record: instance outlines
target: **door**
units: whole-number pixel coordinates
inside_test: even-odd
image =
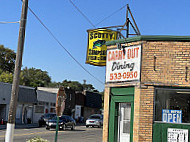
[[[134,87],[130,87],[126,88],[112,88],[111,91],[110,107],[109,122],[109,136],[108,141],[111,142],[133,142],[133,123],[134,105]]]
[[[118,112],[119,110],[118,114],[119,112],[118,119],[118,142],[130,142],[130,124],[131,120],[130,122],[131,118],[131,103],[119,103],[119,108]]]

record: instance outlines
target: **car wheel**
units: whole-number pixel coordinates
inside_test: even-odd
[[[86,128],[90,127],[86,125]]]
[[[75,130],[75,125],[73,124],[71,128],[71,130]]]
[[[46,125],[46,130],[50,130],[51,129],[47,126]]]

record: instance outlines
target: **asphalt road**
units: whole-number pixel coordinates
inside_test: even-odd
[[[57,142],[101,142],[102,140],[102,128],[87,128],[84,126],[76,126],[76,129],[73,131],[69,130],[71,129],[67,129],[64,131],[59,131],[58,135],[58,139]],[[30,139],[34,137],[40,137],[49,140],[50,142],[54,142],[55,138],[55,131],[54,129],[50,130],[46,130],[43,126],[43,128],[39,128],[23,129],[15,129],[14,140],[14,142],[26,142],[27,139]],[[4,142],[5,136],[5,131],[7,130],[3,129],[5,130],[0,130],[0,142]]]

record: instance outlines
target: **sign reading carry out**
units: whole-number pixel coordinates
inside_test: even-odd
[[[114,82],[125,81],[129,81],[140,80],[140,73],[141,55],[141,45],[136,45],[138,46],[130,46],[120,50],[118,49],[111,49],[107,50],[107,54],[106,69],[106,82]]]
[[[88,45],[87,50],[86,63],[89,64],[99,66],[105,66],[106,64],[106,54],[107,50],[106,41],[116,40],[117,38],[117,32],[115,31],[110,30],[106,29],[96,29],[92,30],[88,30]]]
[[[57,116],[62,116],[63,110],[64,112],[65,106],[66,94],[64,88],[65,87],[60,87],[57,94],[56,103],[56,112]]]

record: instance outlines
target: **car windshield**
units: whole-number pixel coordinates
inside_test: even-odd
[[[56,116],[51,119],[53,120],[57,120],[57,116]]]
[[[100,116],[94,115],[93,115],[88,118],[92,119],[100,119]]]
[[[53,117],[57,114],[45,114],[44,117],[47,118]]]

